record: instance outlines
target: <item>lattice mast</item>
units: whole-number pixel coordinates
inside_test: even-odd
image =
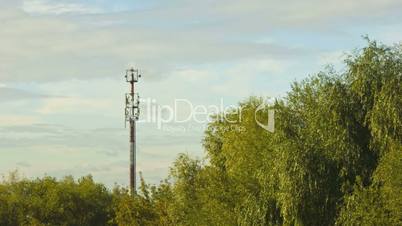
[[[138,120],[140,112],[139,105],[139,97],[138,93],[135,93],[135,84],[141,76],[138,69],[131,68],[127,70],[125,76],[126,80],[130,85],[130,92],[125,94],[125,125],[129,121],[130,129],[130,135],[129,139],[130,145],[130,167],[129,171],[130,193],[132,194],[136,193],[136,121]]]

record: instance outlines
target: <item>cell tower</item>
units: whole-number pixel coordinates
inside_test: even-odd
[[[125,94],[125,126],[129,121],[130,129],[130,187],[130,192],[132,195],[136,193],[136,121],[138,120],[140,112],[139,105],[140,102],[138,93],[135,93],[134,89],[134,85],[138,80],[141,76],[138,69],[131,68],[126,71],[125,79],[126,77],[126,82],[130,83],[130,92]]]

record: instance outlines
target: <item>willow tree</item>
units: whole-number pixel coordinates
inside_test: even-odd
[[[271,134],[256,124],[256,116],[260,120],[266,120],[268,108],[255,115],[256,110],[262,103],[261,98],[251,98],[240,104],[238,109],[223,115],[218,115],[207,129],[204,143],[211,166],[228,182],[220,184],[219,189],[230,186],[230,192],[222,193],[237,201],[233,203],[223,200],[234,213],[237,223],[241,225],[330,225],[335,223],[339,215],[339,210],[344,209],[338,222],[347,222],[348,216],[354,214],[352,209],[359,209],[358,204],[350,200],[366,189],[375,189],[389,206],[386,211],[396,219],[400,218],[400,172],[388,166],[400,166],[401,136],[401,47],[385,47],[369,41],[368,46],[346,59],[346,72],[338,73],[330,68],[301,82],[294,83],[291,90],[286,97],[274,103],[276,131]],[[371,208],[383,208],[380,202],[379,206]]]

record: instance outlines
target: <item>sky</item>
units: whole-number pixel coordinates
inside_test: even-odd
[[[402,0],[339,0],[335,1],[301,0],[278,1],[266,0],[207,0],[201,1],[179,0],[114,0],[0,0],[0,174],[4,175],[16,169],[26,177],[33,178],[48,175],[60,178],[68,174],[77,177],[91,174],[96,181],[104,183],[109,187],[116,185],[128,185],[129,157],[128,129],[124,126],[124,95],[129,90],[124,78],[125,70],[132,66],[140,69],[142,77],[136,88],[143,100],[152,100],[151,105],[157,109],[163,106],[174,106],[175,100],[186,100],[187,105],[180,106],[174,111],[183,118],[190,106],[232,106],[250,96],[283,97],[290,88],[290,83],[300,81],[330,65],[341,71],[343,67],[343,59],[354,50],[364,47],[367,42],[361,37],[367,35],[372,39],[391,45],[402,41]],[[202,159],[205,155],[202,145],[203,130],[206,124],[191,120],[185,123],[164,123],[162,127],[153,121],[143,120],[151,111],[144,102],[142,106],[143,110],[137,128],[137,165],[147,182],[156,183],[167,176],[170,166],[179,153],[186,153]],[[168,117],[166,111],[160,111],[161,118]]]

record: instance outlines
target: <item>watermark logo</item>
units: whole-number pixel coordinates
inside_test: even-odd
[[[191,130],[204,130],[207,124],[212,122],[214,120],[212,116],[219,115],[220,119],[237,129],[242,120],[243,109],[241,106],[233,105],[225,105],[222,98],[219,105],[197,105],[187,99],[175,99],[173,103],[169,105],[159,105],[156,100],[151,98],[146,98],[140,100],[143,113],[137,122],[142,123],[152,123],[156,125],[157,129],[164,130],[168,132],[185,132]],[[271,98],[267,98],[258,106],[254,109],[254,118],[257,125],[271,133],[274,132],[274,116],[275,112],[273,108],[273,104],[274,100]],[[268,121],[264,120],[260,118],[267,118],[260,115],[267,113]]]
[[[274,99],[270,98],[266,98],[256,109],[254,115],[255,120],[257,124],[258,125],[262,128],[272,133],[274,132],[275,128],[275,112],[273,108],[274,104]],[[268,117],[267,123],[264,123],[259,120],[257,116],[259,112],[263,111],[266,110],[267,110],[267,119]]]

